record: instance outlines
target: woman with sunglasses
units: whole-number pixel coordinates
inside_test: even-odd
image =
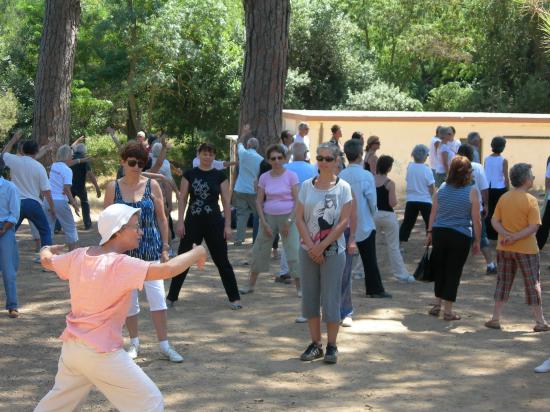
[[[114,203],[118,203],[141,209],[139,224],[143,233],[139,243],[139,247],[128,252],[128,255],[147,261],[156,261],[165,262],[169,260],[168,252],[170,247],[168,225],[164,209],[164,201],[160,185],[155,180],[142,176],[142,170],[148,161],[148,154],[143,145],[136,141],[130,141],[120,149],[121,163],[124,173],[123,177],[108,184],[106,188],[104,203],[104,209]],[[169,344],[167,336],[167,306],[164,298],[165,293],[163,280],[145,281],[144,286],[153,322],[160,345],[160,352],[172,362],[182,362],[183,358]],[[132,295],[132,301],[126,322],[131,342],[128,352],[131,358],[137,358],[139,349],[138,324],[138,315],[140,311],[138,296],[138,290],[133,290]]]
[[[178,222],[176,226],[176,231],[181,240],[179,247],[178,254],[184,253],[192,249],[193,244],[200,244],[205,241],[213,261],[218,269],[225,290],[229,300],[231,309],[237,310],[242,308],[235,274],[232,266],[228,259],[227,242],[232,236],[230,195],[228,179],[224,172],[213,167],[216,151],[215,146],[209,143],[203,143],[198,147],[199,166],[186,171],[181,179],[180,194],[178,205]],[[187,270],[172,279],[167,299],[169,305],[173,306],[178,299],[180,291],[188,273]],[[219,204],[220,195],[223,206],[223,215],[220,209]],[[189,203],[184,220],[184,215],[189,197]]]
[[[336,341],[339,328],[342,276],[346,258],[346,247],[344,231],[348,225],[352,209],[352,194],[350,185],[336,175],[335,161],[340,153],[339,148],[329,143],[323,143],[317,147],[317,165],[320,176],[304,181],[301,187],[296,205],[296,223],[302,242],[299,257],[301,272],[302,294],[302,315],[307,319],[311,343],[301,355],[301,360],[310,361],[323,357],[323,352],[321,340],[320,314],[321,306],[323,319],[327,325],[327,343],[324,361],[328,363],[337,363],[337,350]]]
[[[268,147],[266,153],[271,169],[260,176],[258,183],[256,205],[260,223],[260,229],[252,250],[252,260],[248,288],[240,290],[242,294],[250,293],[254,290],[259,273],[269,271],[269,255],[274,239],[277,234],[281,235],[290,276],[294,278],[297,291],[300,295],[300,286],[298,261],[299,236],[295,224],[294,211],[298,193],[299,178],[295,173],[284,168],[286,152],[282,145],[275,144]]]
[[[376,165],[378,160],[378,156],[376,155],[376,151],[380,149],[380,141],[379,137],[375,136],[370,136],[367,140],[367,144],[365,150],[366,151],[364,159],[364,166],[365,170],[369,171],[374,174],[376,173]]]

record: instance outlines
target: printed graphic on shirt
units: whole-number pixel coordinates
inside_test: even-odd
[[[338,216],[336,208],[336,194],[326,194],[323,201],[316,203],[314,207],[313,215],[317,219],[311,219],[310,222],[309,232],[313,234],[313,240],[315,244],[322,242],[330,233],[335,225],[338,223]],[[329,255],[337,253],[338,248],[337,241],[334,241],[329,247],[325,249],[324,255]]]
[[[210,188],[207,182],[199,178],[195,178],[193,181],[192,186],[195,196],[195,200],[191,203],[190,207],[192,215],[200,215],[203,211],[207,214],[214,212],[209,204],[205,204],[205,200],[210,196]]]

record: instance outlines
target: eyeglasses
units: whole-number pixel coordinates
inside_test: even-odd
[[[270,157],[269,159],[270,161],[283,160],[283,156],[277,156],[273,157]]]
[[[316,155],[316,160],[319,162],[323,161],[328,162],[332,162],[336,159],[334,157],[328,156],[324,156],[318,155],[317,157]]]
[[[137,164],[140,169],[143,169],[145,166],[145,162],[144,162],[140,160],[131,159],[127,161],[128,166],[131,167],[135,167],[136,165]]]
[[[140,230],[141,228],[139,224],[137,224],[131,225],[127,224],[123,226],[122,225],[122,229],[129,229]]]

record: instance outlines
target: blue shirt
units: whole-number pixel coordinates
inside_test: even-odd
[[[438,202],[436,215],[433,227],[449,228],[454,230],[471,238],[472,234],[471,209],[470,192],[474,186],[470,185],[458,188],[453,185],[442,184],[437,193],[437,200]]]
[[[305,181],[316,176],[317,174],[317,169],[311,164],[304,161],[294,161],[284,165],[285,169],[295,172],[298,178],[300,185]]]
[[[16,225],[19,219],[20,215],[20,200],[17,188],[12,182],[6,180],[0,176],[0,222],[10,222]]]
[[[254,183],[258,176],[261,161],[263,160],[262,156],[257,153],[255,149],[246,149],[242,143],[238,143],[238,148],[239,172],[234,188],[235,192],[251,194],[255,194],[256,192],[254,187]]]
[[[352,163],[345,169],[340,172],[338,176],[350,184],[356,203],[357,225],[355,236],[355,241],[360,242],[368,238],[375,229],[375,225],[373,217],[377,210],[377,202],[376,187],[374,177],[371,172],[364,170],[362,165]]]

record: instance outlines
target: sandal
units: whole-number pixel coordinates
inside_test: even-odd
[[[242,289],[239,289],[239,293],[243,295],[253,293],[254,291],[254,289],[249,287],[246,287]]]
[[[446,321],[450,321],[461,320],[461,317],[457,314],[452,312],[450,313],[444,313],[443,319]]]
[[[543,332],[550,331],[550,325],[546,323],[542,324],[543,323],[537,323],[534,328],[533,327],[534,332]]]
[[[441,306],[439,305],[435,305],[429,310],[428,314],[432,316],[439,316],[439,315],[441,311]]]
[[[241,304],[233,302],[230,302],[230,308],[233,310],[238,310],[243,308],[243,306]]]
[[[495,320],[491,319],[484,324],[487,328],[499,330],[501,329],[501,326],[499,320]]]
[[[19,313],[17,309],[9,309],[8,312],[8,317],[11,318],[17,318],[19,317]]]

